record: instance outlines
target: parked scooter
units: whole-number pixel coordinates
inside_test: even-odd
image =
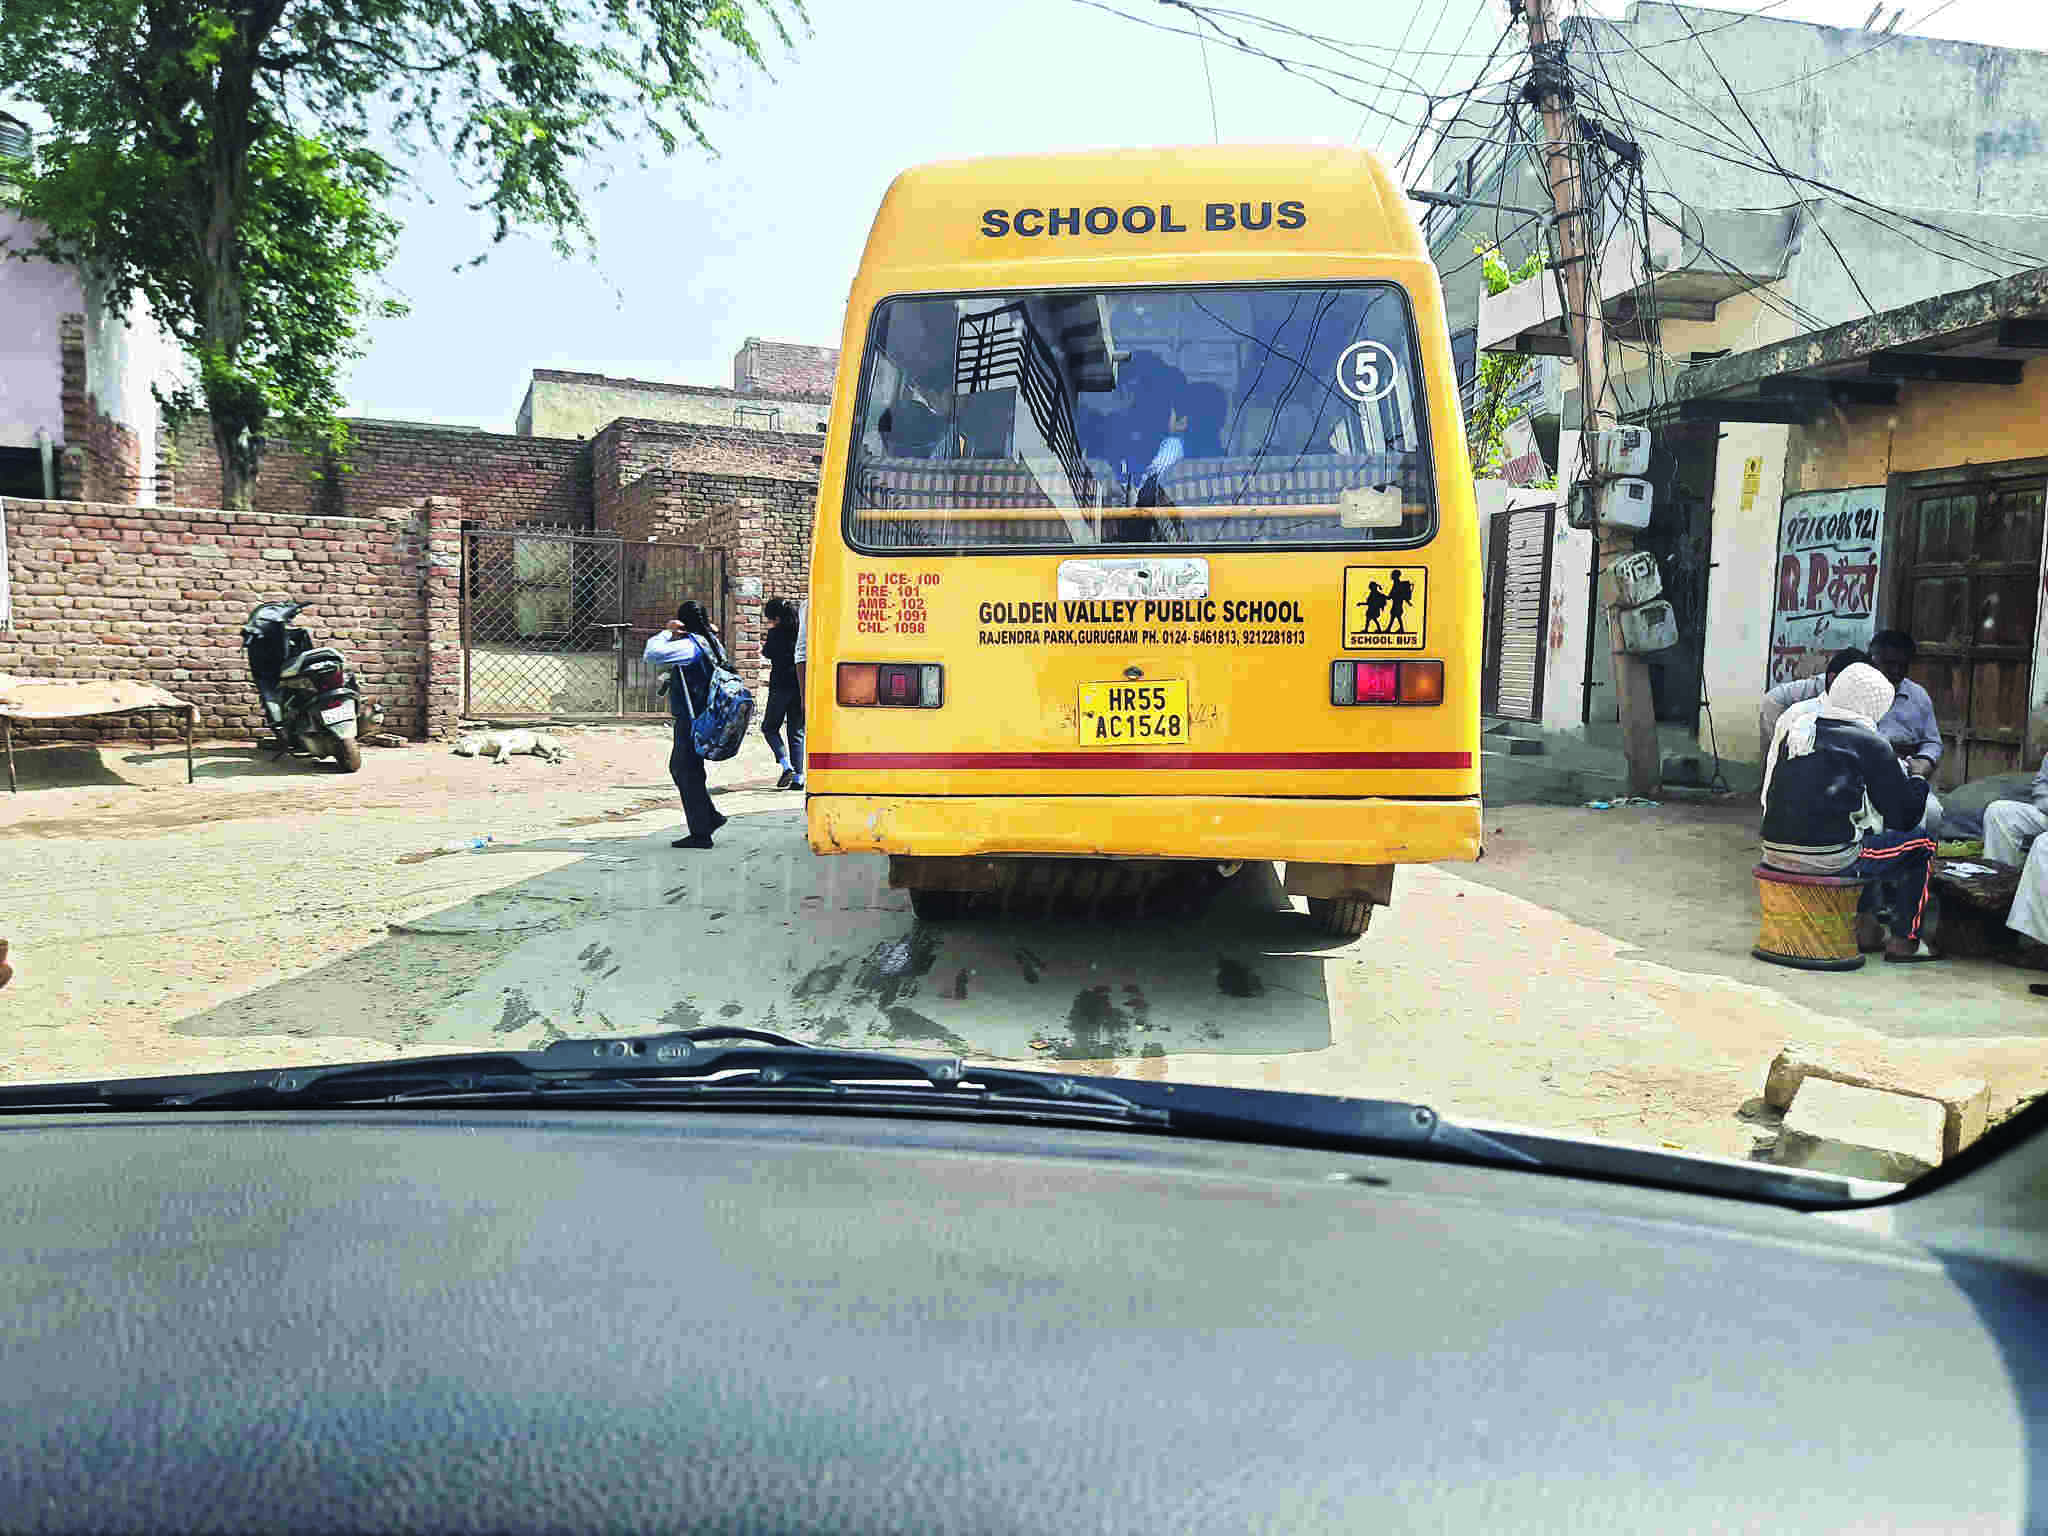
[[[359,726],[375,727],[381,717],[363,696],[357,678],[347,670],[345,657],[333,647],[316,647],[308,631],[291,623],[307,605],[289,600],[263,603],[253,610],[242,631],[242,642],[277,754],[302,753],[315,758],[332,758],[343,773],[359,771],[362,761]]]

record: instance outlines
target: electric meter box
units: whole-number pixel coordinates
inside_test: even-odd
[[[1668,601],[1659,599],[1638,607],[1621,609],[1619,615],[1624,650],[1631,654],[1644,654],[1660,651],[1676,645],[1679,638],[1673,611]]]
[[[1596,521],[1606,527],[1641,529],[1649,525],[1653,499],[1651,483],[1645,479],[1626,477],[1589,485],[1576,483],[1571,489],[1567,510],[1567,522],[1575,529],[1591,529]]]
[[[1604,477],[1645,475],[1649,467],[1651,451],[1651,436],[1647,429],[1635,425],[1601,430],[1595,434],[1595,463],[1599,474]]]
[[[1615,603],[1620,607],[1631,608],[1653,601],[1662,595],[1660,570],[1655,556],[1644,550],[1615,559],[1607,568],[1612,584]]]

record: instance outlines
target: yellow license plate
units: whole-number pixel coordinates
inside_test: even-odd
[[[1182,680],[1164,681],[1124,681],[1081,684],[1079,698],[1079,740],[1083,747],[1133,747],[1186,744],[1189,740],[1186,682]]]

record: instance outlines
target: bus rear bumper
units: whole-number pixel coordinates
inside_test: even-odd
[[[874,796],[813,794],[806,803],[809,844],[819,854],[872,853],[941,857],[1018,855],[1296,861],[1338,864],[1395,864],[1476,859],[1480,850],[1482,810],[1478,796],[1448,799],[1251,797],[1247,796]]]

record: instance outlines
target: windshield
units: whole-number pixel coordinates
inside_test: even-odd
[[[291,74],[326,67],[349,100],[385,44],[328,42],[349,7],[241,5],[200,68],[159,66],[188,9],[24,2],[0,30],[0,794],[0,1083],[331,1063],[735,1025],[837,1049],[949,1054],[1010,1070],[1428,1105],[1446,1120],[1886,1181],[1944,1169],[2048,1085],[2048,51],[2048,4],[1891,7],[1859,37],[1848,0],[1571,6],[1531,57],[1528,5],[1415,5],[952,4],[937,14],[821,3],[765,79],[735,31],[694,49],[690,23],[760,4],[505,10],[482,29],[527,62],[471,69],[460,45],[396,32],[391,66],[457,88],[364,118]],[[645,108],[684,153],[655,172],[572,164]],[[468,196],[413,197],[385,133],[448,147]],[[619,90],[526,53],[550,36],[623,77]],[[220,51],[263,63],[249,92],[219,86]],[[521,222],[560,215],[567,266]],[[607,51],[581,34],[607,16],[636,37]]]
[[[1428,535],[1434,509],[1419,366],[1406,297],[1393,284],[1347,286],[1060,291],[885,300],[872,324],[846,492],[848,538],[857,548],[1044,548],[1107,544],[1300,547],[1414,544]]]

